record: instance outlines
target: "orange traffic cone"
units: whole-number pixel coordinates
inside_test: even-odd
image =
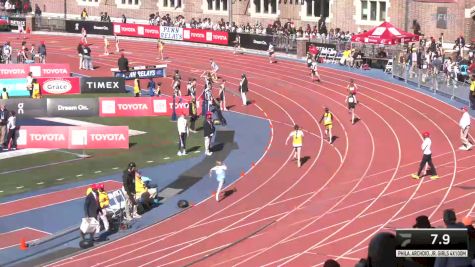
[[[252,162],[252,167],[255,167],[255,162]]]
[[[241,172],[241,176],[242,178],[245,174],[244,170],[242,170]]]
[[[23,237],[20,242],[20,249],[22,250],[26,250],[28,249],[28,245]]]

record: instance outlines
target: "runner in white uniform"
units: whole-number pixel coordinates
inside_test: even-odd
[[[467,107],[463,107],[462,106],[461,111],[463,113],[461,118],[459,122],[460,130],[460,137],[463,145],[458,149],[462,150],[470,150],[473,146],[468,139],[469,132],[471,120],[468,112],[468,108]]]
[[[316,81],[321,82],[319,73],[318,72],[317,68],[317,64],[316,60],[313,60],[311,67],[311,75],[312,81],[318,80]]]

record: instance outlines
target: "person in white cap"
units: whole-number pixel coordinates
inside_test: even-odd
[[[439,177],[437,174],[436,169],[432,161],[432,156],[431,145],[432,143],[430,137],[430,133],[426,131],[422,133],[424,140],[421,146],[422,152],[423,150],[423,155],[422,159],[420,163],[419,169],[417,173],[411,175],[413,179],[420,179],[420,176],[423,168],[428,164],[431,169],[432,173],[431,179],[434,180],[438,179]]]
[[[216,175],[217,183],[218,181],[218,186],[215,196],[216,201],[219,201],[219,197],[220,193],[225,181],[225,173],[227,169],[226,165],[225,165],[220,161],[216,161],[216,166],[210,169],[210,170],[209,174],[211,178],[212,172],[213,171],[215,171]]]
[[[471,120],[468,112],[468,108],[467,107],[463,107],[461,108],[462,116],[459,122],[460,130],[460,137],[463,145],[458,149],[462,150],[469,150],[471,149],[473,145],[469,142],[468,138]]]

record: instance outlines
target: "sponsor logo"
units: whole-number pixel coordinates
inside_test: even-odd
[[[134,29],[136,28],[125,27],[121,27],[120,30],[126,32],[134,32],[134,34],[136,30]]]
[[[148,110],[148,106],[145,104],[119,104],[117,105],[119,109],[120,110]]]
[[[164,26],[160,28],[160,37],[164,39],[178,40],[182,40],[183,38],[183,30],[182,28],[174,27],[168,27]]]
[[[265,41],[261,41],[253,39],[253,44],[266,45],[267,45],[267,42]]]
[[[93,141],[122,141],[126,140],[125,136],[122,134],[105,134],[99,133],[101,134],[90,134],[92,142]]]
[[[10,21],[10,25],[13,26],[24,26],[26,25],[26,21],[22,20],[18,20],[12,19]]]
[[[119,89],[119,82],[86,82],[88,88],[107,89]]]
[[[121,26],[119,25],[114,25],[114,32],[116,33],[120,33],[121,31]]]
[[[203,38],[206,36],[204,34],[200,33],[191,33],[191,37],[199,38]]]
[[[5,75],[11,75],[22,74],[26,75],[26,73],[24,69],[0,69],[0,74]]]
[[[156,113],[166,113],[167,111],[166,102],[168,102],[164,99],[160,99],[162,100],[153,100],[153,111]]]
[[[154,34],[158,35],[159,34],[159,30],[157,29],[145,29],[145,33],[150,34]]]
[[[58,105],[57,108],[58,111],[74,111],[85,110],[89,110],[89,107],[85,105],[76,105],[70,106],[62,105]]]
[[[226,35],[213,34],[213,36],[212,34],[213,40],[218,40],[227,41],[228,39]]]
[[[43,69],[44,74],[68,74],[67,70],[65,69]]]
[[[24,114],[24,104],[25,103],[21,102],[17,104],[17,114]]]
[[[96,30],[101,30],[108,31],[109,29],[110,28],[104,25],[105,26],[99,26],[93,25],[93,29]]]
[[[79,23],[75,23],[75,31],[79,31]]]
[[[29,134],[30,138],[30,140],[35,141],[63,141],[65,140],[65,136],[62,134]]]
[[[139,35],[144,35],[144,27],[142,26],[138,26],[137,30]]]
[[[71,133],[71,145],[87,145],[87,130],[72,130]]]
[[[63,94],[69,92],[72,88],[72,87],[71,83],[67,80],[47,80],[43,85],[43,90],[51,94]]]
[[[103,100],[101,104],[102,109],[102,113],[107,114],[115,114],[116,112],[115,105],[115,101],[113,100]]]
[[[175,108],[178,109],[185,109],[189,108],[189,106],[187,102],[179,102],[181,103],[176,103]],[[170,108],[173,108],[173,102],[172,102],[170,103],[169,104]]]

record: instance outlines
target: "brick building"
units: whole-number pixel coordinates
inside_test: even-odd
[[[475,36],[475,28],[471,10],[475,5],[475,0],[313,0],[230,0],[232,6],[225,0],[64,0],[32,0],[32,4],[39,4],[45,15],[63,16],[65,4],[69,18],[78,17],[82,9],[86,8],[91,19],[97,18],[100,12],[108,12],[113,19],[118,18],[123,14],[130,19],[146,21],[150,14],[157,12],[162,16],[168,13],[172,16],[184,15],[186,19],[208,17],[216,21],[223,18],[227,21],[230,6],[232,10],[232,19],[238,23],[254,23],[258,20],[265,25],[271,23],[278,18],[282,21],[293,20],[298,26],[315,25],[321,16],[325,16],[329,28],[338,28],[355,32],[373,27],[384,20],[388,21],[401,28],[412,31],[413,20],[417,20],[421,28],[421,32],[428,36],[438,37],[443,32],[447,42],[452,42],[461,34],[465,35],[467,41]]]

